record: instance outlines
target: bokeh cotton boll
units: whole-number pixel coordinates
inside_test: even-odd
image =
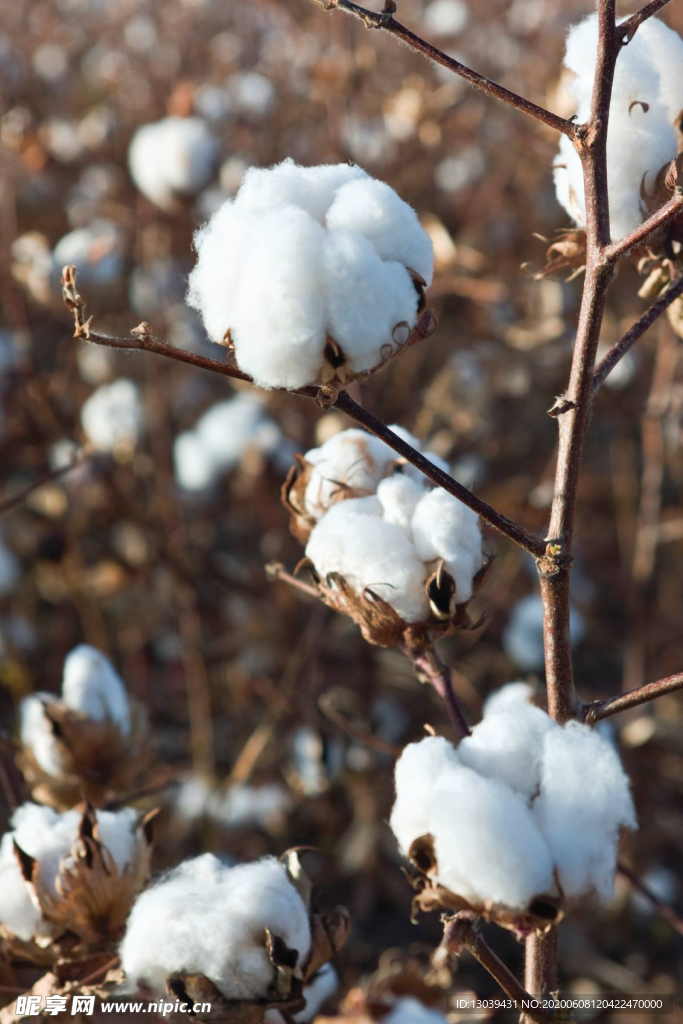
[[[219,145],[205,121],[197,117],[182,117],[170,116],[160,121],[140,127],[131,140],[128,156],[129,169],[135,185],[149,200],[159,207],[170,212],[175,208],[178,198],[194,196],[206,186],[214,174],[218,162]]]
[[[683,40],[657,18],[651,18],[642,25],[627,45],[623,47],[616,65],[609,117],[609,130],[607,140],[607,160],[611,234],[615,241],[635,229],[650,211],[645,198],[654,193],[657,176],[678,156],[676,121],[683,106],[683,80],[679,72],[683,57]],[[589,117],[593,77],[597,55],[598,35],[598,17],[594,13],[572,28],[567,39],[565,66],[575,77],[566,85],[577,106],[577,117],[581,123]],[[554,177],[557,199],[579,226],[585,226],[585,198],[580,158],[567,136],[562,136]]]
[[[77,228],[61,238],[55,246],[52,253],[52,274],[53,284],[56,289],[64,266],[72,264],[77,267],[80,285],[89,288],[109,289],[115,287],[121,278],[124,266],[124,244],[120,229],[111,220],[97,219],[87,226]]]
[[[534,594],[530,594],[517,602],[513,607],[507,624],[503,632],[502,641],[504,650],[520,669],[531,672],[541,670],[544,664],[543,607],[541,596]],[[583,638],[586,629],[583,617],[580,611],[572,606],[570,610],[570,631],[572,647],[577,646]]]
[[[336,165],[305,168],[288,160],[268,170],[253,168],[247,172],[235,199],[225,203],[195,237],[198,261],[190,277],[188,303],[199,311],[212,341],[233,344],[237,364],[261,386],[293,389],[322,380],[370,371],[378,366],[417,322],[421,285],[415,285],[413,273],[429,285],[433,270],[431,243],[412,210],[391,188],[352,165]]]
[[[133,449],[141,434],[144,420],[143,411],[138,386],[132,380],[121,378],[110,384],[102,385],[87,399],[81,410],[81,422],[87,438],[97,451],[104,453],[128,452]]]

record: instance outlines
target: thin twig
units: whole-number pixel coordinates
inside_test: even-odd
[[[430,60],[446,68],[464,79],[472,86],[499,100],[573,139],[576,135],[578,126],[572,121],[559,116],[509,90],[466,66],[438,49],[417,35],[393,18],[395,4],[387,3],[383,11],[378,13],[369,10],[349,0],[313,0],[326,10],[339,9],[363,21],[367,28],[384,30],[402,41],[412,49],[421,53]]]
[[[491,506],[430,461],[353,400],[347,392],[342,390],[335,396],[335,407],[348,415],[384,441],[432,481],[472,509],[488,524],[536,557],[540,557],[545,552],[545,544],[540,538],[530,533]],[[85,302],[76,289],[76,267],[64,267],[62,283],[65,306],[74,314],[75,337],[114,348],[149,352],[186,363],[202,369],[253,384],[252,379],[234,366],[179,349],[155,338],[148,324],[141,324],[131,332],[131,338],[116,337],[93,330],[91,317],[85,320]],[[321,392],[318,386],[306,386],[290,393],[319,401]]]
[[[593,375],[591,387],[591,395],[595,395],[598,389],[617,364],[646,331],[661,315],[683,292],[683,274],[670,283],[664,291],[617,343],[612,346],[596,367]]]
[[[374,735],[364,728],[351,721],[334,703],[339,691],[336,687],[319,696],[318,706],[323,715],[347,735],[370,749],[393,758],[398,758],[402,752],[402,748],[388,742]]]
[[[651,902],[663,918],[667,920],[678,934],[683,935],[683,918],[671,907],[657,896],[649,886],[648,886],[627,866],[619,860],[617,868],[620,874],[622,874],[641,895]]]
[[[318,590],[314,585],[301,580],[296,576],[288,572],[282,564],[278,562],[270,562],[265,567],[266,574],[269,580],[281,580],[302,593],[319,600],[320,596]]]
[[[448,714],[453,729],[459,741],[471,733],[453,688],[450,669],[440,659],[433,648],[418,653],[405,646],[402,651],[412,662],[417,676],[420,681],[430,684],[443,702]]]
[[[640,24],[657,13],[671,1],[669,0],[652,0],[647,5],[621,23],[617,28],[617,35],[622,43],[628,43],[633,37]]]
[[[92,450],[85,446],[74,454],[73,458],[68,463],[49,472],[16,493],[0,501],[0,516],[4,514],[22,503],[32,493],[44,485],[62,477],[83,463],[92,455]]]
[[[683,689],[683,673],[664,678],[637,688],[626,693],[601,700],[594,701],[584,706],[583,710],[585,721],[589,724],[596,722],[628,709],[641,705],[664,695]]]
[[[523,1004],[527,1007],[524,1011],[527,1018],[539,1024],[548,1024],[553,1020],[553,1015],[542,1010],[529,1008],[535,998],[519,982],[508,968],[499,958],[477,931],[475,914],[464,910],[445,922],[443,939],[436,955],[437,963],[443,958],[460,955],[463,949],[467,950],[490,974],[509,998],[517,1004],[517,1008],[521,1010]]]

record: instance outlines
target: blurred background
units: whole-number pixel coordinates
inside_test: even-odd
[[[124,336],[143,319],[174,346],[223,359],[184,302],[193,231],[237,188],[245,168],[291,157],[304,164],[352,160],[391,184],[419,213],[434,242],[438,272],[428,297],[440,320],[437,332],[352,393],[383,421],[402,423],[453,464],[455,476],[508,515],[544,533],[552,494],[556,424],[545,413],[566,384],[582,280],[532,279],[556,230],[569,226],[551,184],[558,139],[550,132],[355,20],[294,0],[0,0],[0,712],[4,789],[0,794],[3,827],[22,784],[11,765],[16,706],[32,690],[58,691],[65,653],[82,640],[103,649],[150,713],[157,765],[140,805],[163,807],[155,869],[204,850],[248,858],[306,843],[323,851],[319,873],[328,902],[346,901],[356,922],[342,961],[343,991],[373,971],[387,948],[430,950],[441,933],[436,915],[410,925],[410,894],[386,820],[392,799],[390,747],[420,737],[425,721],[447,734],[444,712],[399,654],[367,646],[353,624],[265,576],[264,565],[275,559],[292,568],[302,555],[278,499],[290,459],[349,423],[291,396],[270,393],[216,406],[245,391],[218,377],[150,355],[116,352],[76,342],[58,287],[63,264],[78,264],[79,285],[99,329]],[[596,400],[583,471],[573,587],[577,683],[584,700],[606,696],[682,670],[683,554],[683,373],[676,335],[665,317],[625,359]],[[400,0],[399,20],[473,68],[568,117],[573,111],[560,82],[565,29],[593,8],[588,0]],[[683,703],[675,695],[609,720],[633,783],[641,829],[626,841],[622,860],[680,912],[683,841]],[[679,984],[683,937],[619,876],[613,902],[576,911],[562,928],[562,990],[670,992]],[[520,551],[499,540],[497,561],[478,604],[482,625],[443,644],[461,698],[473,722],[489,692],[516,678],[542,684],[541,626],[533,564]],[[135,187],[126,155],[136,129],[169,116],[201,118],[202,168],[187,196],[157,205]],[[626,264],[610,294],[603,343],[612,344],[645,307],[635,265]],[[456,977],[458,991],[496,992],[489,977],[465,956]],[[486,937],[514,971],[521,971],[522,949],[511,935],[489,927]],[[672,3],[662,18],[683,31],[683,9]],[[26,496],[24,489],[61,470]]]

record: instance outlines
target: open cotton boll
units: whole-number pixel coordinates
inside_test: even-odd
[[[86,401],[81,410],[81,423],[88,439],[99,452],[111,453],[120,448],[132,448],[136,443],[141,433],[143,422],[143,413],[138,388],[134,382],[125,378],[121,378],[111,384],[100,386]]]
[[[341,502],[332,507],[314,528],[307,543],[306,553],[323,579],[331,573],[340,573],[357,593],[361,593],[367,588],[392,606],[405,622],[417,622],[429,617],[429,608],[424,589],[425,569],[407,535],[401,528],[381,519],[381,505],[377,498],[357,498]]]
[[[237,364],[261,386],[293,388],[375,369],[397,344],[404,343],[417,320],[421,296],[408,267],[430,282],[432,274],[431,242],[412,209],[386,184],[373,180],[360,168],[343,165],[303,168],[288,160],[272,168],[248,170],[234,200],[229,200],[195,236],[198,259],[189,281],[188,303],[200,313],[209,336],[218,343],[233,343]],[[357,202],[362,208],[360,217],[354,213]]]
[[[196,116],[187,118],[171,116],[151,124],[145,125],[138,129],[132,139],[128,154],[129,169],[134,182],[139,190],[156,205],[163,209],[171,209],[177,196],[194,196],[206,186],[214,173],[218,155],[218,143],[205,122]]]
[[[12,592],[20,577],[20,565],[18,559],[7,545],[1,533],[0,534],[0,597],[4,596]]]
[[[306,489],[304,501],[306,512],[316,519],[320,518],[345,491],[374,492],[385,471],[387,465],[396,454],[377,438],[363,430],[351,428],[333,435],[321,447],[309,450],[304,457],[312,467]]]
[[[478,516],[461,502],[443,490],[436,488],[427,492],[417,505],[411,521],[411,527],[416,553],[425,562],[443,558],[446,567],[455,580],[457,605],[469,600],[472,595],[473,578],[483,565],[484,557]]]
[[[484,779],[468,768],[456,767],[440,776],[431,790],[430,823],[438,869],[438,881],[449,889],[471,901],[491,901],[513,909],[526,909],[534,897],[551,891],[554,887],[552,858],[548,846],[523,798],[498,779]]]
[[[258,999],[266,997],[275,974],[265,948],[265,928],[298,953],[296,965],[301,966],[309,955],[311,940],[308,913],[300,896],[289,880],[284,866],[274,858],[267,857],[252,864],[224,868],[215,857],[190,870],[182,867],[171,872],[139,896],[134,905],[120,950],[122,965],[128,978],[135,983],[145,982],[163,993],[167,977],[175,973],[199,973],[205,975],[227,999]]]
[[[390,826],[398,842],[400,850],[407,858],[412,842],[431,831],[430,805],[426,794],[442,775],[460,764],[455,747],[443,737],[430,736],[405,747],[395,766],[395,787],[396,797],[390,820]]]
[[[497,778],[503,781],[512,789],[529,799],[538,791],[541,775],[541,763],[544,735],[560,728],[544,711],[525,702],[510,699],[486,709],[484,718],[458,746],[458,755],[463,764],[486,778]]]
[[[53,727],[45,712],[45,705],[56,701],[55,697],[47,693],[36,693],[24,698],[20,705],[20,738],[22,746],[29,749],[40,767],[50,776],[59,776],[63,768],[63,760],[56,743]]]
[[[620,827],[636,828],[636,821],[629,783],[617,753],[609,741],[590,728],[577,722],[569,722],[562,728],[547,732],[544,738],[540,794],[534,803],[533,814],[549,845],[557,867],[560,884],[566,896],[573,897],[594,891],[603,898],[609,897],[613,889]]]
[[[127,693],[122,680],[106,656],[92,646],[83,644],[73,649],[65,659],[62,686],[62,696],[67,707],[80,712],[95,721],[116,723],[123,736],[128,736],[130,729],[130,710]]]

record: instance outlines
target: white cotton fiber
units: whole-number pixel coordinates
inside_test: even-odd
[[[318,520],[344,493],[352,491],[371,494],[376,490],[389,462],[396,458],[396,454],[377,438],[363,430],[353,428],[336,433],[319,448],[309,450],[303,457],[312,467],[306,489],[304,502],[307,514]]]
[[[504,703],[487,707],[484,718],[458,746],[458,754],[462,763],[486,778],[498,778],[506,782],[508,786],[530,800],[539,789],[544,738],[549,731],[556,731],[560,728],[544,711],[527,703],[510,700]]]
[[[518,704],[527,704],[531,702],[533,694],[533,689],[529,684],[521,681],[507,684],[489,695],[484,704],[484,716],[487,717],[491,714],[495,714],[506,711],[509,707],[514,709]]]
[[[235,199],[227,201],[195,236],[198,259],[189,281],[188,303],[200,312],[209,337],[221,344],[229,331],[238,365],[263,387],[297,388],[317,381],[327,366],[328,338],[342,349],[346,371],[358,374],[375,368],[397,343],[395,327],[406,323],[408,332],[417,322],[418,295],[407,268],[411,267],[430,282],[432,273],[431,242],[412,209],[387,186],[356,167],[337,165],[303,168],[288,160],[270,169],[248,169]]]
[[[254,863],[231,867],[223,866],[214,856],[204,855],[163,876],[157,883],[140,895],[134,904],[120,950],[122,965],[129,980],[134,983],[144,982],[163,993],[167,976],[176,973],[198,973],[206,975],[227,999],[258,999],[265,998],[275,975],[265,948],[266,927],[298,953],[297,963],[301,968],[309,954],[311,938],[308,914],[301,898],[288,879],[284,866],[274,858],[268,857]]]
[[[172,116],[138,129],[132,139],[128,154],[129,169],[135,185],[145,196],[162,209],[171,210],[178,196],[194,196],[207,185],[214,173],[218,156],[218,144],[207,125],[200,117],[185,118]]]
[[[279,427],[268,415],[258,395],[254,393],[241,393],[233,397],[214,404],[198,420],[193,430],[179,434],[174,443],[174,459],[176,480],[183,489],[191,491],[202,490],[214,484],[221,475],[234,469],[249,449],[275,455],[284,441]]]
[[[395,765],[395,789],[396,797],[389,823],[397,839],[401,851],[406,857],[413,842],[418,838],[431,832],[430,804],[425,789],[425,782],[429,779],[429,786],[435,785],[442,775],[460,764],[456,750],[451,743],[442,737],[426,737],[420,741],[407,745]]]
[[[405,532],[399,527],[381,518],[381,505],[377,498],[363,498],[344,501],[333,506],[314,528],[308,542],[306,553],[323,579],[331,573],[341,573],[353,589],[360,593],[368,589],[390,604],[406,622],[417,622],[427,618],[429,610],[424,588],[425,570]]]
[[[143,412],[137,385],[129,379],[122,378],[111,384],[100,386],[85,402],[81,410],[81,422],[86,436],[96,450],[108,453],[114,452],[119,449],[129,449],[135,445],[141,433],[143,424]]]
[[[561,886],[566,896],[571,897],[593,890],[604,898],[609,897],[613,889],[619,828],[623,827],[636,828],[636,819],[628,781],[617,753],[610,743],[594,730],[576,722],[569,722],[561,729],[547,733],[544,741],[540,795],[534,803],[533,813],[551,848],[557,867]]]
[[[426,491],[426,486],[403,472],[395,472],[380,482],[377,488],[377,496],[381,503],[385,521],[395,524],[405,530],[408,535],[412,537],[411,521],[416,508]]]
[[[611,233],[614,240],[622,237],[637,227],[647,212],[641,192],[651,193],[658,173],[677,156],[677,136],[674,124],[683,104],[680,67],[683,56],[683,40],[653,17],[645,22],[620,54],[616,67],[610,110],[607,146],[607,156]],[[576,102],[578,120],[584,121],[588,119],[597,53],[598,26],[597,15],[593,14],[572,28],[568,36],[565,65],[576,76],[567,86]],[[585,202],[580,158],[569,140],[563,135],[554,177],[558,200],[579,226],[585,226]]]
[[[538,828],[525,800],[500,780],[484,778],[468,768],[457,767],[442,775],[431,790],[430,824],[435,846],[439,882],[455,892],[475,901],[492,901],[522,911],[534,897],[553,890],[553,862],[547,843]]]
[[[47,693],[35,693],[23,699],[19,707],[20,725],[20,737],[22,746],[30,750],[39,766],[50,776],[59,776],[63,768],[63,760],[56,743],[52,725],[45,711],[45,705],[56,701],[55,697]]]
[[[128,698],[123,682],[108,659],[96,648],[83,644],[72,650],[65,660],[62,687],[62,697],[68,708],[78,711],[97,722],[112,722],[117,726],[123,735],[127,736],[130,730],[130,711]]]
[[[479,519],[475,513],[461,502],[441,489],[435,488],[426,493],[417,505],[411,521],[411,528],[416,552],[423,561],[428,562],[443,558],[447,570],[454,578],[456,586],[456,603],[461,604],[471,599],[473,578],[483,565],[483,557]]]
[[[59,895],[56,883],[61,864],[69,865],[72,848],[77,840],[82,813],[76,809],[60,814],[51,808],[28,802],[15,811],[10,822],[12,831],[4,836],[0,845],[0,923],[23,940],[49,935],[54,929],[42,916],[32,897],[32,891],[22,877],[14,851],[15,842],[23,852],[35,859],[38,880],[52,896]],[[97,811],[100,839],[107,848],[120,874],[135,854],[136,843],[133,832],[139,816],[133,808],[125,808],[117,812]]]

